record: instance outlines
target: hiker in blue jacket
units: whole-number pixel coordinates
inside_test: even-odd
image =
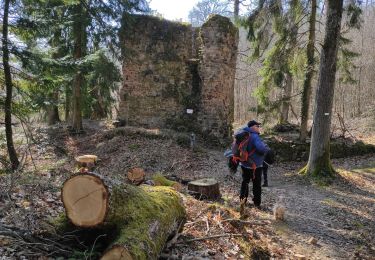
[[[242,170],[242,181],[240,193],[241,209],[243,209],[243,207],[246,203],[248,197],[249,189],[249,183],[251,179],[253,183],[253,202],[256,207],[260,207],[261,201],[261,184],[264,158],[267,153],[270,149],[262,140],[259,135],[260,133],[260,126],[261,124],[254,120],[248,122],[247,126],[239,131],[245,131],[250,133],[250,140],[247,147],[247,151],[249,152],[249,160],[246,162],[239,162]]]

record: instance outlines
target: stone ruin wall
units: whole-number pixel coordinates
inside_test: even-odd
[[[231,133],[231,126],[233,121],[234,81],[238,36],[238,31],[228,19],[217,15],[212,17],[200,28],[192,28],[192,26],[143,15],[134,15],[130,25],[122,29],[123,47],[123,85],[120,91],[119,118],[123,120],[129,125],[151,128],[168,128],[180,131],[193,131],[197,133],[222,138],[228,137]],[[188,114],[186,109],[192,109],[194,114]]]

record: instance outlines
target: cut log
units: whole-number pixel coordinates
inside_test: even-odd
[[[182,204],[182,200],[177,192],[169,187],[144,185],[138,186],[123,184],[115,184],[97,175],[90,173],[75,175],[66,181],[63,186],[62,195],[63,202],[66,210],[67,216],[72,223],[78,223],[80,227],[94,227],[103,228],[107,237],[114,237],[108,244],[102,259],[157,259],[169,237],[178,229],[185,220],[185,210]],[[116,231],[111,230],[105,227],[114,227]]]
[[[188,183],[188,190],[193,192],[197,194],[202,198],[215,200],[220,198],[221,196],[219,186],[219,184],[215,179],[211,178],[206,178],[208,179],[203,179],[192,181]]]
[[[115,193],[117,197],[113,204],[118,205],[116,208],[111,207],[108,219],[109,223],[126,223],[121,228],[120,235],[113,241],[104,255],[102,259],[114,259],[104,257],[115,255],[125,255],[122,259],[126,259],[126,251],[135,259],[157,259],[169,237],[174,234],[185,220],[185,210],[182,204],[182,200],[177,192],[169,187],[141,185],[140,188],[128,185],[125,193],[118,190]]]
[[[137,185],[140,185],[145,179],[145,173],[143,169],[139,168],[133,168],[127,173],[127,177],[130,183]]]
[[[81,227],[93,227],[101,224],[104,220],[109,209],[109,193],[108,188],[100,177],[94,174],[85,173],[83,174],[76,174],[69,179],[63,184],[62,193],[62,200],[68,217],[74,225]]]

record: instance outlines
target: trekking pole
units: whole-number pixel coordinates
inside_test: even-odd
[[[265,161],[263,161],[269,168],[271,165]]]

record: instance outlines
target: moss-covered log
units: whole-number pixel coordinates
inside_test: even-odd
[[[67,213],[67,217],[71,220],[71,216],[77,216],[78,212],[86,212],[88,205],[101,204],[102,207],[96,206],[100,212],[105,211],[103,221],[95,226],[105,234],[109,232],[108,237],[112,237],[110,241],[106,241],[107,248],[101,259],[156,259],[162,250],[169,236],[176,232],[178,228],[185,219],[185,211],[178,193],[170,187],[142,185],[138,187],[125,184],[109,185],[98,176],[93,174],[80,174],[74,176],[65,182],[63,189],[62,196]],[[64,187],[68,184],[70,193],[74,193],[72,190],[74,179],[78,179],[77,189],[86,190],[78,192],[70,199],[74,206],[68,206],[74,213],[67,211],[67,204],[64,199],[68,190],[64,191]],[[87,218],[80,216],[81,223],[86,223],[83,227],[88,227],[87,222],[92,221],[92,217],[87,213],[83,213]],[[89,180],[90,186],[81,182]],[[95,215],[92,210],[90,215]],[[98,213],[98,217],[104,214]],[[91,184],[93,182],[97,183],[97,185]]]
[[[118,206],[110,210],[108,221],[112,223],[127,223],[119,226],[121,230],[118,237],[114,240],[105,254],[102,259],[112,259],[107,257],[125,250],[135,259],[156,259],[162,250],[169,236],[174,233],[185,219],[185,211],[180,198],[177,192],[171,188],[162,186],[151,186],[143,185],[140,190],[136,187],[127,187],[126,193],[115,188],[115,195],[114,202]],[[122,260],[128,258],[118,258]]]

